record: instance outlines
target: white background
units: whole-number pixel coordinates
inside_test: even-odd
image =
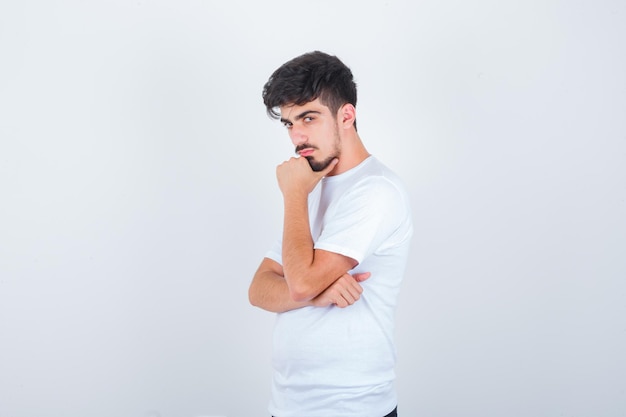
[[[294,152],[281,125],[268,119],[260,97],[262,85],[274,69],[290,58],[316,48],[337,55],[352,68],[359,86],[358,129],[369,150],[403,176],[411,191],[416,233],[398,310],[398,387],[402,417],[503,416],[625,416],[626,406],[626,6],[623,1],[267,1],[4,1],[0,7],[0,417],[124,417],[267,416],[270,376],[270,337],[274,315],[249,306],[246,293],[252,274],[279,231],[282,207],[273,168]]]

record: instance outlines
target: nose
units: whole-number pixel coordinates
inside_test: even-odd
[[[295,125],[293,125],[291,129],[289,131],[289,135],[292,142],[295,146],[302,144],[307,142],[308,138],[303,131],[303,130]]]

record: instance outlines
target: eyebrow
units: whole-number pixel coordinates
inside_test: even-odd
[[[301,113],[296,116],[294,121],[296,121],[306,117],[310,114],[321,114],[321,112],[319,111],[311,110],[307,110]],[[291,120],[284,118],[281,117],[280,121],[283,123],[291,123]]]

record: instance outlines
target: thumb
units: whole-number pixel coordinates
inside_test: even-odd
[[[358,282],[362,282],[368,279],[371,275],[371,273],[369,272],[365,272],[361,273],[357,273],[353,275],[353,278]]]

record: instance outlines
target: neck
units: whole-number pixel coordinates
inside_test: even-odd
[[[327,176],[332,176],[340,174],[349,170],[357,166],[370,156],[369,153],[363,144],[357,132],[353,131],[341,138],[341,154],[338,162],[334,169]]]

